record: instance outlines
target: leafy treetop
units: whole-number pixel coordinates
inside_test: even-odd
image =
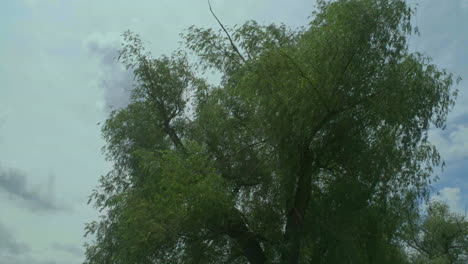
[[[449,110],[454,104],[453,76],[431,64],[430,58],[408,50],[407,38],[412,32],[410,20],[413,10],[402,0],[339,0],[335,1],[318,1],[318,8],[307,28],[292,31],[284,25],[260,25],[252,20],[239,27],[215,30],[190,27],[183,36],[187,48],[199,57],[196,67],[189,64],[185,50],[155,59],[145,49],[139,36],[127,31],[119,59],[136,77],[130,105],[112,113],[103,127],[107,157],[114,162],[114,170],[101,178],[100,184],[91,197],[97,208],[105,212],[101,219],[87,225],[87,233],[95,234],[95,241],[87,246],[86,263],[407,263],[401,244],[401,228],[407,220],[402,212],[415,212],[419,199],[426,197],[433,169],[441,160],[435,148],[428,142],[427,133],[430,126],[443,127]],[[198,74],[209,69],[218,71],[223,77],[219,86],[210,84]],[[188,111],[188,102],[193,103],[193,113]]]

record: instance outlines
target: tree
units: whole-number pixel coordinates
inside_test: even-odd
[[[283,25],[259,25],[254,20],[233,28],[222,27],[219,32],[192,27],[183,35],[188,49],[198,55],[197,65],[191,66],[184,50],[154,60],[144,48],[139,36],[130,32],[124,34],[125,41],[119,59],[129,69],[133,69],[136,83],[129,106],[112,113],[103,127],[107,157],[114,162],[114,169],[100,179],[100,184],[91,197],[98,209],[105,212],[100,220],[87,225],[87,233],[95,234],[95,241],[87,246],[85,263],[406,263],[399,234],[404,221],[402,212],[414,212],[418,201],[426,196],[433,168],[441,163],[436,149],[426,140],[429,126],[443,127],[456,93],[452,88],[453,76],[431,64],[428,57],[408,51],[406,40],[412,32],[410,17],[413,12],[403,0],[341,0],[318,2],[318,9],[307,28],[292,30]],[[216,70],[223,76],[219,85],[210,84],[199,75],[206,70]],[[192,113],[187,105],[190,93],[194,108]]]
[[[413,263],[417,264],[421,263],[438,264],[462,264],[468,262],[468,220],[466,216],[451,212],[447,204],[439,201],[432,201],[428,207],[426,215],[420,216],[413,221],[407,226],[408,230],[405,238],[407,245],[415,251],[413,255]]]

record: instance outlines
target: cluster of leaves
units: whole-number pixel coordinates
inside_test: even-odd
[[[85,263],[406,263],[401,233],[408,219],[403,216],[413,214],[420,200],[426,197],[433,170],[441,161],[437,151],[426,139],[429,126],[443,127],[456,93],[452,88],[453,76],[431,64],[428,57],[408,51],[406,40],[412,32],[410,20],[412,11],[403,0],[338,0],[334,1],[318,1],[318,10],[307,28],[292,31],[283,25],[263,26],[251,21],[239,27],[224,28],[218,32],[192,27],[183,35],[187,48],[198,56],[197,67],[191,67],[184,50],[154,60],[144,48],[138,35],[126,31],[119,59],[129,69],[133,70],[136,82],[129,105],[112,113],[103,128],[108,158],[114,162],[114,170],[101,178],[101,183],[91,197],[97,208],[105,212],[101,220],[89,224],[86,231],[95,235],[95,242],[87,246]],[[209,69],[217,71],[223,76],[220,85],[211,85],[197,74]],[[194,112],[188,113],[187,94],[193,94]]]
[[[462,264],[468,262],[468,220],[465,215],[450,212],[448,205],[439,201],[432,201],[428,206],[426,215],[414,215],[412,220],[405,225],[404,241],[413,251],[411,255],[412,263],[417,264]]]

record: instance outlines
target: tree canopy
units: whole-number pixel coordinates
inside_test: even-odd
[[[417,215],[412,221],[409,221],[405,227],[404,239],[413,252],[411,256],[414,264],[462,264],[468,262],[468,220],[465,215],[450,212],[448,205],[439,201],[432,201],[429,205],[426,214],[421,216]]]
[[[126,32],[119,60],[135,74],[135,84],[129,106],[111,113],[102,130],[106,142],[105,151],[115,168],[100,179],[100,184],[90,198],[103,214],[100,220],[87,224],[87,233],[94,234],[95,241],[87,246],[86,263],[324,263],[409,263],[403,244],[403,234],[420,201],[426,199],[434,168],[442,163],[436,148],[428,141],[428,129],[432,126],[443,128],[456,94],[452,86],[456,80],[452,75],[432,64],[428,56],[408,50],[407,38],[415,32],[411,25],[413,10],[404,0],[338,0],[320,1],[307,27],[293,30],[284,25],[261,25],[253,20],[232,28],[221,25],[220,31],[191,27],[182,35],[187,49],[175,51],[172,55],[153,58],[137,34]],[[207,70],[217,71],[222,76],[220,84],[211,84],[200,74]],[[188,51],[198,56],[195,63],[190,63]]]

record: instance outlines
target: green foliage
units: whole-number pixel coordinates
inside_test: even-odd
[[[427,214],[417,217],[407,225],[408,230],[405,234],[405,238],[407,245],[413,249],[414,253],[412,256],[414,264],[424,263],[437,264],[460,264],[468,262],[468,220],[466,216],[451,212],[447,204],[439,201],[433,201],[428,205]]]
[[[87,263],[409,263],[402,247],[403,227],[415,212],[418,200],[426,198],[433,168],[441,164],[438,152],[426,139],[429,126],[443,127],[457,92],[452,90],[453,76],[431,64],[428,57],[408,51],[406,39],[412,32],[410,21],[412,11],[403,0],[339,0],[335,1],[319,1],[318,9],[308,27],[294,31],[283,25],[262,26],[251,20],[240,27],[228,28],[227,32],[192,27],[183,35],[188,49],[199,56],[198,67],[191,67],[183,50],[155,60],[146,52],[138,35],[127,31],[119,59],[129,69],[133,70],[136,82],[130,105],[112,113],[103,128],[106,155],[114,164],[114,170],[101,178],[101,184],[91,197],[97,208],[105,212],[101,220],[87,225],[87,232],[95,235],[95,241],[87,247]],[[223,80],[217,87],[197,76],[197,70],[218,70]],[[187,110],[187,95],[193,95],[193,114]]]

